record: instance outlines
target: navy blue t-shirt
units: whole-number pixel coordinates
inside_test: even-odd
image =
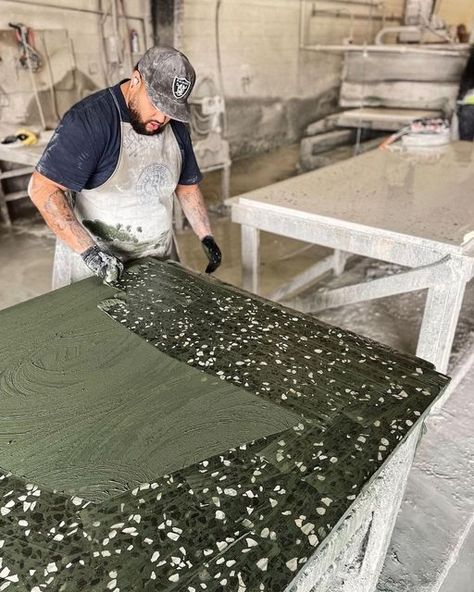
[[[130,122],[129,113],[119,84],[111,87],[120,108],[120,118],[113,96],[108,89],[101,90],[85,98],[73,106],[63,117],[35,169],[49,179],[77,193],[83,189],[93,189],[103,184],[114,172],[120,154],[121,136],[120,119],[125,122]],[[202,178],[194,153],[189,132],[185,124],[171,119],[170,124],[177,140],[182,156],[182,168],[178,184],[191,185],[201,182]]]

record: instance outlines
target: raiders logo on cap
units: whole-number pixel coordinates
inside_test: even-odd
[[[190,121],[190,107],[187,100],[192,91],[196,78],[194,69],[185,55],[173,48],[168,47],[154,46],[147,51],[137,64],[137,70],[143,79],[147,94],[153,106],[172,119],[186,123]]]
[[[186,96],[191,86],[191,81],[184,77],[175,77],[173,81],[173,85],[172,89],[173,95],[176,99],[180,99]]]

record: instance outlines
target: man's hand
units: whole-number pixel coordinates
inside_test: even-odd
[[[201,242],[203,246],[204,251],[209,261],[207,266],[205,272],[209,274],[214,272],[221,264],[222,256],[221,252],[213,237],[209,235],[203,238]]]
[[[124,270],[124,266],[122,262],[113,255],[102,250],[96,245],[94,245],[82,253],[81,256],[84,262],[90,270],[104,281],[105,283],[110,284],[119,280]]]

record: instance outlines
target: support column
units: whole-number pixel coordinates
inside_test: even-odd
[[[224,166],[221,173],[221,204],[225,206],[227,200],[230,196],[230,164]]]
[[[344,273],[346,261],[350,258],[350,254],[340,250],[335,249],[333,254],[334,260],[334,268],[333,268],[335,276],[338,277]]]

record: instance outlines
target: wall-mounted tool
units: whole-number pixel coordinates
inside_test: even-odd
[[[30,69],[32,72],[36,72],[40,70],[42,66],[42,60],[40,55],[33,45],[33,34],[32,30],[21,23],[9,23],[9,26],[14,29],[20,51],[19,62],[22,68],[26,70]]]
[[[129,30],[130,50],[132,54],[136,54],[140,52],[140,48],[139,37],[138,33],[135,29],[131,29]]]
[[[22,68],[28,71],[34,96],[43,130],[46,129],[46,122],[44,113],[39,94],[37,85],[34,74],[38,72],[42,66],[42,60],[39,53],[33,48],[32,31],[22,23],[9,23],[9,26],[14,29],[20,50],[20,55],[19,62]]]

